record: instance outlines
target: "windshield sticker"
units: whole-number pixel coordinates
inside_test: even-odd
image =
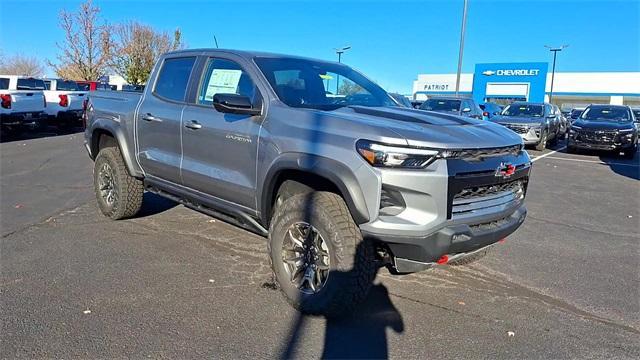
[[[214,95],[218,93],[235,94],[237,90],[240,78],[242,74],[242,70],[224,69],[214,69],[210,77],[205,96],[205,101],[212,101]]]

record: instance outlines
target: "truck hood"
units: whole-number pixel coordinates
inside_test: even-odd
[[[623,122],[601,121],[585,121],[581,119],[578,119],[571,125],[579,127],[583,129],[596,130],[624,130],[635,129],[633,122]]]
[[[542,124],[545,122],[545,118],[541,117],[529,117],[507,116],[498,115],[491,118],[491,121],[501,124]]]
[[[427,111],[404,108],[351,106],[330,112],[334,116],[346,120],[373,127],[382,127],[396,134],[405,139],[408,145],[412,146],[429,147],[449,149],[460,149],[489,148],[516,145],[522,142],[521,137],[500,125],[485,121],[470,118]],[[367,138],[366,134],[362,134],[362,138]]]

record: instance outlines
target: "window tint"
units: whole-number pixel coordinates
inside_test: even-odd
[[[51,82],[50,80],[46,80],[44,81],[45,87],[46,90],[50,90],[51,88]]]
[[[19,78],[17,81],[17,90],[45,90],[45,86],[44,81],[40,79],[28,78]]]
[[[57,83],[57,89],[55,90],[66,91],[79,91],[78,86],[76,82],[72,81],[58,80]]]
[[[0,88],[1,90],[5,90],[9,88],[9,79],[7,78],[0,78]]]
[[[433,99],[429,99],[423,103],[420,107],[420,109],[425,110],[435,111],[458,112],[461,110],[461,100],[440,99],[434,98]]]
[[[180,58],[166,59],[163,64],[156,82],[154,93],[165,98],[176,101],[184,101],[187,86],[190,74],[196,59],[195,57],[186,57],[184,58]]]
[[[81,91],[90,91],[90,83],[81,83],[83,84],[78,84],[78,89]]]
[[[256,88],[253,82],[247,73],[245,73],[237,63],[227,60],[210,58],[208,63],[198,92],[197,103],[204,105],[212,105],[214,94],[233,94],[247,96],[253,104],[256,93]]]

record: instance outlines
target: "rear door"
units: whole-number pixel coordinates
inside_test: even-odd
[[[195,55],[183,57],[165,58],[161,66],[151,91],[146,93],[138,110],[136,122],[138,138],[138,157],[140,164],[147,175],[163,179],[177,184],[181,183],[180,172],[180,165],[182,153],[181,146],[181,118],[189,81],[196,59]]]
[[[43,91],[45,88],[44,81],[40,79],[30,78],[18,78],[16,84],[16,91],[11,91],[12,99],[12,113],[27,113],[27,117],[33,113],[42,112],[44,109],[45,103]]]
[[[222,199],[233,199],[234,203],[255,210],[256,156],[259,129],[262,117],[218,112],[213,106],[212,101],[214,94],[225,93],[247,96],[256,108],[261,106],[262,98],[253,78],[240,64],[241,59],[214,57],[205,59],[204,69],[193,102],[184,109],[182,133],[183,146],[182,178],[185,186]]]

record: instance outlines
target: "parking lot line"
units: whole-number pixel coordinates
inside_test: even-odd
[[[538,160],[546,157],[551,155],[555,153],[563,150],[566,149],[566,146],[564,146],[558,149],[542,155],[538,156],[531,160],[531,162],[534,162]]]
[[[634,167],[640,167],[640,164],[632,164],[624,163],[612,162],[608,162],[592,160],[570,158],[554,157],[552,156],[547,158],[552,159],[558,160],[573,161],[578,162],[595,163],[605,165],[627,166]]]

